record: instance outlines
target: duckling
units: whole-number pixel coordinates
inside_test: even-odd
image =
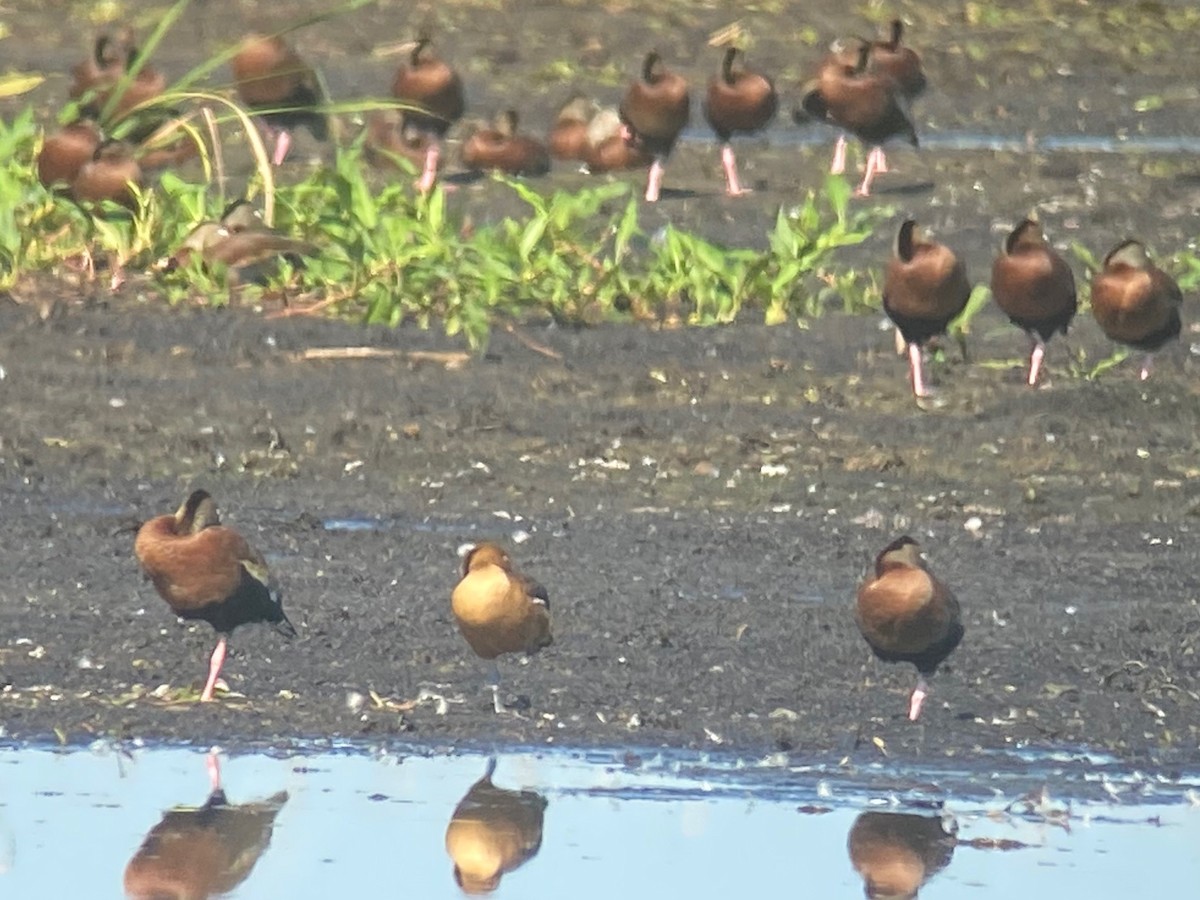
[[[550,159],[545,145],[531,137],[517,133],[519,120],[516,111],[510,109],[502,112],[495,118],[492,127],[476,128],[464,141],[461,154],[463,164],[466,168],[476,170],[499,171],[514,175],[544,175],[550,170]]]
[[[690,113],[690,99],[688,82],[683,77],[667,69],[657,51],[651,51],[645,55],[639,79],[630,84],[620,104],[620,116],[644,150],[653,156],[645,194],[646,202],[655,202],[659,199],[665,168],[665,162],[681,132],[688,122]]]
[[[498,788],[491,782],[497,763],[494,757],[489,760],[485,775],[470,788],[455,809],[445,835],[446,850],[454,865],[454,879],[464,893],[472,895],[490,893],[499,887],[502,876],[515,870],[533,858],[541,847],[546,799],[539,793]]]
[[[901,224],[885,274],[883,293],[883,309],[900,331],[908,350],[912,388],[917,398],[929,396],[922,373],[922,346],[932,337],[944,333],[949,323],[960,314],[968,302],[972,288],[963,264],[947,246],[924,237],[913,219],[907,219]]]
[[[397,99],[415,105],[418,109],[406,111],[406,119],[416,129],[430,137],[423,172],[417,184],[420,193],[428,193],[434,185],[439,165],[440,145],[450,127],[462,116],[465,109],[465,99],[461,77],[450,65],[432,54],[430,37],[422,36],[414,43],[407,59],[399,68],[393,81],[392,92]]]
[[[1111,339],[1147,353],[1140,371],[1141,380],[1148,379],[1152,371],[1154,354],[1169,341],[1179,337],[1182,326],[1181,317],[1182,293],[1178,283],[1151,261],[1144,245],[1137,240],[1127,239],[1112,249],[1105,258],[1102,269],[1092,279],[1091,304],[1093,315],[1103,331]]]
[[[533,654],[552,643],[548,593],[543,586],[516,571],[506,551],[495,543],[484,542],[476,545],[467,552],[463,562],[462,578],[452,592],[451,609],[460,630],[468,644],[477,656],[490,663],[487,682],[492,689],[494,710],[498,714],[505,711],[499,696],[500,676],[495,660],[502,654],[513,653]]]
[[[251,34],[244,38],[237,52],[231,60],[231,66],[239,95],[244,103],[258,114],[265,131],[275,139],[271,162],[276,166],[282,165],[290,149],[292,129],[305,125],[316,140],[325,141],[329,135],[326,115],[318,111],[326,98],[317,74],[282,37]]]
[[[870,898],[916,898],[921,887],[951,862],[957,841],[953,831],[948,831],[943,816],[925,816],[908,813],[868,811],[857,816],[848,837],[848,849],[852,865],[863,879],[865,897]],[[956,829],[956,823],[950,818],[950,825]]]
[[[928,692],[927,679],[958,645],[964,634],[959,603],[952,592],[930,572],[922,558],[917,542],[909,536],[902,536],[885,547],[876,558],[874,577],[868,577],[860,586],[857,593],[856,620],[860,631],[876,657],[886,662],[910,662],[916,666],[918,673],[917,683],[910,698],[909,719],[916,722]]]
[[[741,186],[738,176],[736,158],[730,141],[734,134],[752,134],[766,127],[776,114],[778,99],[773,81],[765,75],[745,67],[734,68],[734,63],[741,50],[731,45],[725,51],[719,73],[710,80],[703,109],[706,118],[716,134],[721,145],[722,164],[726,179],[727,195],[740,196],[749,191]]]
[[[210,660],[209,672],[200,700],[205,703],[213,700],[217,680],[226,656],[229,635],[239,625],[265,621],[288,639],[297,634],[283,610],[279,595],[271,588],[266,561],[238,532],[221,525],[216,504],[206,490],[194,490],[173,515],[161,515],[146,521],[138,531],[134,548],[139,564],[173,612],[181,618],[206,620],[218,633],[218,642]]]
[[[1008,235],[992,268],[991,289],[996,303],[1013,323],[1028,333],[1033,343],[1027,380],[1029,387],[1036,386],[1045,354],[1046,344],[1057,331],[1065,334],[1077,310],[1077,297],[1074,277],[1068,265],[1046,240],[1039,223],[1032,219],[1024,219]]]

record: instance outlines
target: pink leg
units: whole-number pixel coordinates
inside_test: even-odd
[[[1030,359],[1030,365],[1027,383],[1030,387],[1036,386],[1043,361],[1046,347],[1044,342],[1039,337],[1035,337]]]
[[[218,754],[211,750],[206,756],[206,767],[210,782],[210,791],[213,792],[220,790],[222,786],[221,781],[221,774]]]
[[[844,135],[839,134],[835,144],[835,148],[830,170],[830,174],[843,174],[845,170],[847,141]]]
[[[886,173],[889,171],[884,150],[880,147],[874,147],[870,152],[875,155],[876,160],[875,171],[881,174]]]
[[[922,353],[920,345],[916,343],[909,343],[908,348],[912,385],[915,397],[922,398],[930,396],[930,392],[924,382],[923,376]]]
[[[868,154],[863,180],[855,192],[855,196],[864,197],[869,196],[869,190],[870,184],[876,172],[877,160],[873,152]]]
[[[416,186],[419,192],[423,194],[429,193],[432,189],[436,180],[440,158],[440,141],[433,139],[427,150],[423,172]]]
[[[735,154],[730,144],[722,144],[721,151],[722,163],[727,183],[727,194],[734,197],[744,195],[752,191],[748,188],[742,188],[738,176]]]
[[[910,698],[909,715],[910,721],[917,721],[920,715],[923,703],[928,694],[928,686],[923,676],[919,675],[916,686],[913,691]]]
[[[1140,373],[1140,380],[1145,381],[1151,376],[1153,370],[1154,356],[1153,352],[1146,355]]]
[[[281,166],[285,159],[289,151],[291,142],[290,133],[285,129],[281,129],[276,132],[274,151],[272,159],[273,165],[277,167]]]
[[[659,198],[665,170],[665,167],[661,157],[656,156],[650,168],[645,196],[646,202],[657,202]]]
[[[208,678],[200,699],[201,702],[209,702],[213,700],[214,689],[222,666],[225,660],[227,647],[227,636],[221,635],[210,659],[210,668]]]

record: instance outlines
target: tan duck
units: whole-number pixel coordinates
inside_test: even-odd
[[[1106,256],[1102,268],[1094,277],[1091,290],[1091,308],[1096,321],[1109,339],[1147,353],[1139,374],[1142,380],[1148,379],[1152,370],[1154,353],[1168,342],[1179,337],[1182,327],[1181,317],[1182,293],[1178,283],[1151,261],[1144,245],[1136,240],[1128,239],[1115,246]]]
[[[653,157],[644,198],[649,202],[656,202],[660,196],[666,160],[683,129],[688,123],[690,112],[690,99],[688,82],[682,76],[667,69],[657,51],[651,51],[645,56],[639,78],[630,84],[620,104],[620,116],[642,148]]]
[[[294,268],[304,267],[303,257],[314,254],[315,248],[305,241],[288,237],[265,226],[257,212],[246,200],[237,200],[224,211],[220,220],[202,222],[192,230],[173,253],[158,263],[157,269],[168,273],[187,266],[198,254],[207,267],[219,267],[227,270],[232,284],[246,282],[265,285],[277,269],[280,260],[287,260]]]
[[[507,553],[496,543],[483,542],[470,549],[464,558],[461,579],[452,592],[451,609],[460,631],[475,654],[491,664],[488,673],[488,683],[492,689],[494,710],[498,713],[505,712],[499,695],[500,675],[495,661],[501,655],[511,653],[533,654],[552,643],[548,593],[544,587],[515,570]]]
[[[909,662],[916,666],[918,673],[917,683],[910,698],[909,718],[916,722],[928,692],[927,679],[958,645],[964,634],[959,603],[951,591],[930,572],[921,556],[919,546],[911,537],[903,536],[892,542],[878,554],[873,575],[862,583],[857,593],[856,618],[859,629],[875,656],[886,662]]]

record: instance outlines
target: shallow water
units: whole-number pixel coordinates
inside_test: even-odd
[[[446,847],[447,828],[455,817],[454,842],[460,855],[480,848],[479,835],[507,835],[512,851],[494,896],[595,898],[661,896],[664,888],[680,897],[772,896],[802,888],[803,897],[861,897],[864,872],[918,884],[923,897],[972,897],[1126,896],[1145,888],[1149,872],[1164,895],[1184,896],[1200,875],[1200,809],[1196,805],[1197,777],[1148,777],[1096,758],[1065,754],[998,760],[1012,775],[875,767],[799,766],[782,758],[751,761],[597,753],[504,752],[497,759],[493,787],[479,784],[490,764],[487,755],[355,750],[221,756],[219,769],[229,805],[236,806],[275,797],[273,830],[270,813],[255,820],[256,846],[229,824],[234,815],[209,819],[208,835],[224,832],[207,845],[193,815],[162,816],[174,806],[202,806],[210,788],[204,753],[176,748],[122,750],[98,745],[90,751],[62,752],[14,747],[0,752],[0,861],[7,867],[0,888],[8,897],[120,897],[127,866],[160,820],[194,828],[175,848],[177,870],[237,897],[461,896]],[[167,831],[159,827],[160,863],[142,859],[129,869],[149,873],[169,855]],[[1012,804],[1032,785],[1047,785],[1047,799]],[[215,860],[236,858],[242,868],[220,877]],[[957,824],[957,842],[942,836],[942,822]]]

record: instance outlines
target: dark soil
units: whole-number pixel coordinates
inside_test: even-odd
[[[974,323],[971,362],[935,366],[944,406],[918,410],[879,318],[825,318],[806,330],[751,325],[665,332],[618,325],[573,331],[528,325],[522,334],[563,354],[558,362],[499,330],[487,355],[454,369],[411,353],[462,349],[435,334],[228,311],[167,310],[136,277],[116,298],[38,281],[0,305],[0,666],[4,731],[15,738],[157,737],[217,741],[328,737],[731,747],[753,751],[970,756],[1027,744],[1104,748],[1131,762],[1200,763],[1200,454],[1200,385],[1194,301],[1185,308],[1185,334],[1142,385],[1131,362],[1089,382],[1073,371],[1080,352],[1094,362],[1110,350],[1090,319],[1050,346],[1050,383],[1034,392],[1020,384],[1025,339],[992,311]],[[1166,255],[1192,238],[1200,188],[1190,158],[898,151],[883,196],[931,223],[984,278],[999,234],[1037,203],[1055,239],[1077,239],[1097,253],[1132,233]],[[922,130],[1195,133],[1169,88],[1196,80],[1194,56],[1104,55],[1081,39],[1068,45],[1056,20],[987,27],[936,15],[912,29],[935,86],[917,108]],[[180,625],[136,570],[131,529],[144,518],[172,510],[193,486],[210,489],[230,523],[267,554],[301,638],[290,645],[264,627],[237,631],[225,675],[237,696],[206,706],[169,700],[202,678],[214,635],[203,625]],[[550,60],[588,58],[577,80],[632,71],[650,35],[699,82],[712,63],[703,37],[732,18],[731,8],[691,12],[688,4],[579,9],[521,2],[504,9],[442,6],[440,26],[458,39],[474,107],[486,113]],[[879,548],[905,531],[919,539],[964,606],[967,637],[937,679],[921,727],[902,718],[913,671],[872,661],[849,613],[855,585]],[[526,666],[502,662],[509,698],[528,697],[524,718],[494,716],[481,674],[448,614],[461,542],[524,535],[513,556],[552,592],[556,644]],[[829,147],[793,148],[784,139],[743,149],[755,196],[738,202],[720,196],[716,155],[708,143],[685,143],[667,171],[674,194],[645,214],[739,244],[759,242],[776,209],[819,183]],[[335,93],[384,92],[393,61],[367,58],[374,44],[411,35],[419,18],[392,6],[305,30],[296,41],[323,63]],[[787,2],[779,14],[741,14],[758,39],[754,58],[792,91],[830,37],[874,29],[856,10],[821,15]],[[85,45],[39,26],[38,13],[14,13],[5,47],[11,66],[63,73]],[[212,47],[249,27],[228,5],[198,2],[184,23]],[[545,126],[570,84],[537,80],[519,98],[531,125]],[[396,355],[376,360],[305,361],[308,347],[372,346]],[[455,195],[476,216],[495,214],[493,184]],[[163,48],[163,65],[192,62],[183,30]],[[875,268],[888,234],[844,263]],[[1136,114],[1131,99],[1159,91],[1165,108]],[[1023,40],[1040,31],[1053,35],[1061,56]],[[360,517],[375,527],[349,531],[332,520]],[[546,187],[583,183],[578,175],[555,174]],[[615,100],[624,74],[601,90]]]

